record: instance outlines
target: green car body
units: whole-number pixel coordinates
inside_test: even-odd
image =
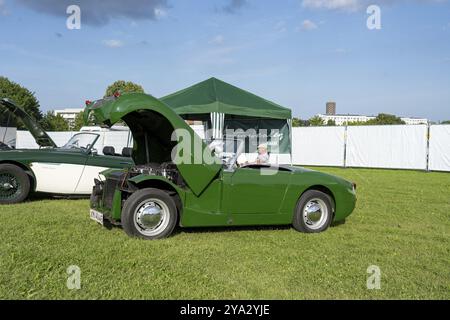
[[[132,156],[135,163],[133,168],[122,170],[109,169],[101,173],[106,180],[96,182],[91,199],[91,217],[98,221],[102,219],[117,224],[122,224],[128,234],[150,239],[165,237],[171,232],[153,233],[147,229],[139,233],[139,228],[156,227],[171,215],[163,217],[165,196],[160,196],[161,191],[171,198],[176,207],[176,220],[178,225],[184,227],[219,226],[276,225],[296,224],[299,212],[327,212],[328,219],[321,228],[313,229],[304,228],[303,224],[299,225],[300,231],[313,232],[323,231],[333,221],[343,221],[353,210],[356,202],[355,185],[339,177],[299,167],[285,166],[272,167],[267,165],[253,164],[241,167],[224,165],[219,160],[212,163],[196,158],[196,147],[200,146],[204,155],[209,152],[208,147],[172,109],[157,99],[149,95],[136,93],[123,95],[113,100],[96,102],[87,108],[85,116],[110,125],[123,120],[133,133],[134,145]],[[181,128],[189,134],[191,148],[183,151],[187,163],[172,163],[172,157],[179,152],[179,139],[173,139],[172,132]],[[149,202],[140,209],[135,202],[145,200],[146,191],[155,202]],[[307,205],[302,203],[311,200]],[[301,209],[298,204],[305,205]]]
[[[93,150],[100,135],[93,133],[81,133],[74,136],[70,141],[83,138],[91,142],[89,148],[59,148],[39,125],[22,109],[7,99],[0,99],[0,111],[3,115],[7,114],[23,122],[41,149],[6,149],[0,151],[0,203],[13,203],[23,201],[30,192],[39,192],[62,195],[89,195],[94,184],[93,180],[102,171],[109,168],[122,168],[131,166],[133,163],[130,157],[107,155],[99,155]]]

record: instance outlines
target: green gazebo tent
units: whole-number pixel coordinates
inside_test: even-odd
[[[291,110],[269,101],[237,87],[215,78],[211,78],[161,98],[162,101],[171,107],[181,116],[187,120],[203,120],[207,125],[207,127],[213,131],[213,138],[222,138],[226,129],[254,129],[259,133],[261,129],[267,130],[269,136],[267,138],[269,145],[272,138],[271,132],[278,132],[279,136],[279,153],[290,154],[291,150],[291,136],[290,132],[291,114]],[[247,144],[245,152],[249,152],[248,148],[256,148]]]

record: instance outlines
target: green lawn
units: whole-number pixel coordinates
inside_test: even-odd
[[[23,204],[0,207],[1,228],[0,263],[0,299],[107,298],[174,299],[344,299],[427,298],[450,299],[450,174],[407,171],[321,168],[320,170],[336,174],[355,181],[358,186],[358,207],[343,225],[331,227],[326,233],[311,235],[299,233],[288,227],[215,229],[195,229],[181,230],[167,240],[145,241],[128,238],[120,228],[108,230],[88,219],[88,200],[47,199],[31,201]],[[81,267],[81,290],[70,290],[66,288],[67,268],[70,264]],[[379,266],[382,273],[380,290],[366,289],[367,269],[371,264]]]

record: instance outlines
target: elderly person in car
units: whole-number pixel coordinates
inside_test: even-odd
[[[267,144],[260,144],[258,147],[258,155],[256,159],[256,164],[268,164],[269,162],[269,155],[268,151]]]
[[[243,166],[245,166],[255,164],[269,164],[269,160],[270,154],[269,156],[267,144],[259,144],[257,150],[258,148],[258,154],[256,160],[253,162],[246,161],[242,161],[240,165]]]

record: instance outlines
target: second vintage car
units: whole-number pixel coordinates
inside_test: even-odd
[[[20,202],[26,199],[31,192],[40,192],[61,195],[90,195],[95,178],[102,171],[109,168],[122,168],[131,166],[133,163],[128,154],[117,156],[111,147],[104,147],[104,155],[99,155],[95,149],[96,144],[99,138],[99,134],[83,132],[73,135],[64,146],[58,147],[43,129],[24,110],[7,99],[0,99],[0,114],[5,118],[21,121],[33,136],[40,149],[19,149],[5,148],[0,151],[0,204],[8,204]],[[130,151],[126,148],[125,153]]]
[[[99,100],[87,107],[85,111],[86,119],[93,117],[97,123],[103,123],[110,126],[119,121],[123,121],[130,127],[134,141],[132,156],[136,165],[128,169],[117,170],[111,169],[101,172],[105,179],[96,181],[91,198],[91,218],[101,223],[121,224],[128,235],[149,239],[157,239],[169,236],[177,225],[184,227],[262,225],[292,225],[299,231],[311,233],[325,231],[333,221],[342,221],[354,210],[356,199],[355,184],[338,177],[298,167],[286,166],[273,167],[257,164],[238,166],[236,161],[242,149],[242,143],[232,141],[231,145],[236,146],[230,156],[216,160],[208,145],[169,107],[156,98],[145,94],[129,93],[112,100]],[[180,148],[180,142],[185,140],[184,148]],[[184,160],[176,159],[177,155]]]

